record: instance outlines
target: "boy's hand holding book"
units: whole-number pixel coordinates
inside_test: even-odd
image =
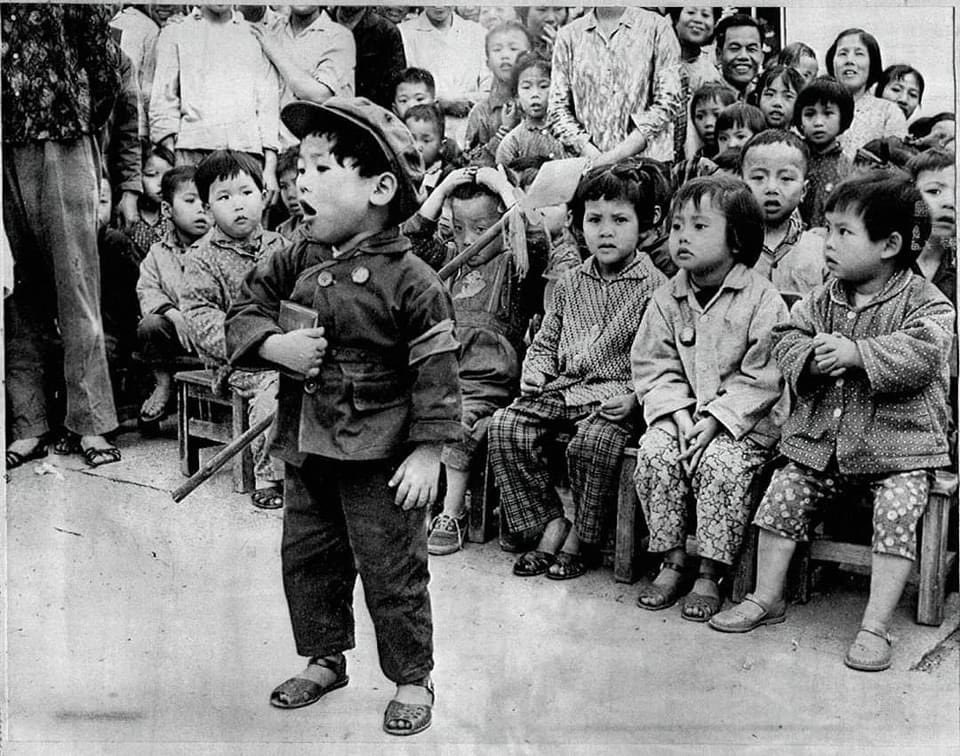
[[[260,356],[306,378],[316,377],[319,373],[328,343],[324,336],[324,327],[313,327],[290,331],[283,334],[274,334],[265,339],[260,348]]]

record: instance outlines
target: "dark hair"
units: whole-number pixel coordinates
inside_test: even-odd
[[[938,171],[947,168],[955,168],[955,157],[952,153],[942,149],[936,148],[932,148],[921,152],[913,157],[906,163],[905,168],[910,174],[915,182],[920,173],[926,171]]]
[[[172,168],[164,174],[161,180],[161,199],[166,202],[172,204],[175,195],[180,188],[188,183],[196,183],[195,178],[196,170],[195,166],[189,165],[180,165]]]
[[[769,145],[783,144],[795,148],[800,152],[803,159],[805,176],[810,162],[810,152],[803,139],[792,132],[782,129],[774,129],[770,128],[753,135],[741,148],[738,171],[742,173],[742,166],[748,153],[752,148]]]
[[[860,216],[871,241],[877,242],[897,232],[903,241],[894,262],[898,268],[909,268],[917,258],[930,233],[930,221],[928,211],[922,196],[908,175],[900,171],[877,171],[847,179],[836,186],[825,200],[824,213],[850,211]]]
[[[763,70],[758,78],[754,93],[758,104],[763,91],[768,86],[779,79],[783,79],[798,95],[803,90],[805,83],[802,75],[793,68],[785,64],[776,63],[767,67]]]
[[[920,118],[911,123],[908,129],[911,136],[919,139],[929,135],[936,124],[945,121],[956,121],[955,113],[951,112],[942,112],[931,116]]]
[[[825,76],[815,78],[801,91],[795,104],[794,111],[793,125],[800,129],[802,122],[802,110],[807,107],[819,104],[823,105],[834,104],[838,107],[840,115],[840,134],[848,129],[853,120],[855,106],[852,94],[834,78]]]
[[[717,81],[711,81],[703,84],[694,91],[690,100],[690,111],[691,119],[697,106],[706,101],[715,100],[725,107],[731,105],[736,102],[737,97],[736,92],[723,82]]]
[[[204,203],[209,203],[209,190],[214,181],[232,179],[244,173],[250,176],[259,190],[263,190],[264,186],[262,170],[257,159],[248,153],[230,150],[215,150],[202,159],[196,168],[195,179],[200,197]]]
[[[498,207],[503,203],[499,194],[486,185],[475,181],[458,185],[449,194],[450,199],[455,200],[469,200],[481,197],[488,197],[493,199]]]
[[[526,25],[528,21],[529,11],[532,6],[524,5],[519,5],[514,8],[515,12],[522,23]],[[565,12],[565,17],[562,23],[565,24],[570,18],[570,12],[568,7],[564,6],[553,6],[556,7],[563,7]]]
[[[718,170],[728,171],[734,173],[739,173],[742,153],[742,146],[728,148],[710,159]]]
[[[922,100],[925,89],[925,81],[921,73],[916,69],[911,66],[904,64],[896,64],[890,66],[883,70],[877,81],[875,92],[876,97],[881,97],[886,86],[893,82],[902,80],[905,76],[910,75],[914,76],[917,80],[919,91],[918,103],[922,103]]]
[[[445,134],[445,122],[444,117],[438,105],[434,103],[428,104],[421,104],[413,106],[406,111],[403,117],[404,125],[413,120],[421,121],[432,123],[435,127],[437,131],[439,141],[443,141]]]
[[[148,160],[152,157],[156,157],[167,163],[172,167],[176,165],[176,157],[174,151],[158,143],[156,144],[150,144],[145,146],[142,152],[142,158],[141,165],[145,166]]]
[[[732,28],[745,27],[754,27],[757,31],[760,42],[762,43],[764,39],[764,32],[762,23],[750,15],[742,13],[737,13],[732,15],[722,18],[716,26],[714,38],[715,38],[717,51],[722,51],[728,30]]]
[[[540,167],[548,160],[547,156],[531,154],[523,157],[519,157],[510,162],[506,167],[512,183],[521,189],[526,190],[531,185],[539,171]]]
[[[546,74],[547,78],[551,78],[552,72],[551,61],[536,52],[532,52],[528,51],[520,54],[515,63],[512,74],[511,83],[511,91],[514,96],[517,94],[520,75],[524,71],[533,68],[538,68]]]
[[[720,131],[741,127],[747,128],[755,134],[767,128],[765,116],[756,106],[743,103],[735,102],[722,110],[718,116],[715,128],[715,132],[719,135]]]
[[[888,137],[869,141],[855,152],[854,166],[869,166],[875,169],[886,169],[891,167],[903,169],[911,158],[916,155],[918,151],[906,144],[899,137]]]
[[[815,51],[808,44],[801,42],[794,42],[785,46],[778,55],[777,60],[778,64],[793,65],[798,64],[801,58],[806,57],[817,59]]]
[[[485,53],[489,55],[489,44],[491,39],[498,34],[517,33],[523,36],[526,40],[529,48],[533,48],[533,42],[531,37],[525,26],[519,22],[514,20],[509,20],[495,26],[487,31],[484,42]]]
[[[662,167],[657,161],[650,159],[628,159],[611,165],[594,167],[581,177],[573,198],[569,204],[574,229],[581,234],[586,201],[625,201],[633,206],[639,223],[640,230],[644,231],[654,226],[658,207],[662,220],[669,198],[669,185]]]
[[[712,206],[726,217],[726,243],[734,253],[734,259],[750,267],[754,265],[762,253],[764,237],[763,212],[751,189],[739,178],[715,174],[711,176],[692,179],[681,186],[674,197],[670,215],[675,216],[688,201],[699,211],[705,199],[709,199]]]
[[[284,150],[280,155],[277,161],[276,170],[276,174],[278,178],[283,174],[290,171],[297,172],[299,155],[299,147],[295,145]]]
[[[674,6],[665,8],[671,20],[671,25],[675,28],[679,20],[680,14],[684,7]],[[715,39],[716,25],[720,19],[722,11],[722,8],[713,6],[711,9],[715,26],[714,33],[706,41],[703,45],[709,45]]]
[[[838,45],[842,38],[857,35],[867,49],[870,60],[866,88],[868,89],[879,80],[883,69],[879,45],[875,37],[862,29],[858,28],[851,28],[843,31],[838,35],[826,53],[825,60],[828,72],[831,76],[835,76],[834,61]]]
[[[396,88],[401,83],[415,84],[420,83],[424,84],[433,96],[435,96],[436,90],[435,80],[432,74],[426,69],[415,67],[408,67],[401,71],[395,80],[394,89],[395,94]]]

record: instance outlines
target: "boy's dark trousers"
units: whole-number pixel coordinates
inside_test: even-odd
[[[141,347],[142,356],[147,363],[156,366],[170,367],[178,358],[187,354],[180,341],[174,323],[162,314],[148,313],[141,319],[137,329],[137,337]]]
[[[347,462],[309,455],[301,468],[286,464],[282,561],[284,585],[298,654],[306,657],[331,655],[354,647],[353,593],[358,572],[362,582],[367,606],[375,627],[381,667],[386,677],[398,685],[416,682],[429,675],[433,667],[432,627],[424,509],[403,510],[394,503],[395,490],[386,485],[398,465],[390,461]]]

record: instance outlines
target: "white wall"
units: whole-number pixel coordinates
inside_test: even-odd
[[[849,27],[859,27],[874,35],[879,41],[884,68],[897,63],[905,63],[913,66],[924,75],[926,86],[922,107],[917,116],[956,110],[956,90],[954,82],[954,24],[952,7],[933,6],[908,8],[875,6],[865,7],[838,3],[830,7],[789,7],[785,9],[785,42],[804,41],[816,50],[822,73],[826,73],[824,57],[827,50],[839,32]]]

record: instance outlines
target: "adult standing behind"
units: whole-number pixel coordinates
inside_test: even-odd
[[[266,33],[259,25],[250,27],[266,55],[276,68],[281,79],[280,108],[292,102],[303,100],[321,103],[332,96],[350,96],[354,94],[356,58],[356,48],[352,34],[345,28],[333,22],[320,5],[291,5],[289,16],[281,17]],[[281,124],[281,150],[297,144],[298,140]]]
[[[517,13],[533,41],[533,50],[547,59],[551,59],[556,38],[557,32],[567,22],[569,15],[568,7],[563,6],[521,6],[516,9]]]
[[[553,68],[548,109],[548,120],[555,135],[572,151],[599,164],[612,163],[634,155],[665,161],[673,160],[673,120],[680,105],[679,61],[680,47],[669,20],[655,13],[638,8],[599,6],[559,30],[553,52]]]
[[[355,95],[365,97],[389,110],[392,104],[395,85],[401,71],[407,67],[402,38],[397,26],[367,6],[336,6],[334,20],[352,32],[356,50]]]
[[[127,5],[110,20],[110,27],[119,31],[120,35],[119,42],[121,49],[130,59],[139,88],[141,100],[139,107],[139,137],[145,140],[148,136],[147,117],[156,61],[156,46],[160,31],[160,26],[142,6]]]
[[[845,155],[851,160],[855,157],[857,149],[872,140],[890,137],[904,138],[907,134],[906,118],[901,110],[895,103],[868,94],[868,92],[881,77],[883,70],[879,45],[875,37],[859,28],[851,28],[841,32],[826,53],[826,64],[829,74],[837,79],[853,95],[855,108],[853,121],[850,126],[838,139]]]
[[[486,67],[485,30],[478,23],[466,20],[455,14],[451,6],[427,6],[419,16],[400,24],[407,64],[430,71],[435,79],[437,101],[445,115],[457,118],[465,118],[474,104],[490,89],[491,75]]]
[[[2,19],[3,222],[15,257],[16,289],[6,304],[6,378],[12,436],[6,455],[7,470],[44,455],[49,425],[45,387],[50,382],[48,357],[42,346],[54,338],[58,324],[62,341],[66,399],[64,452],[81,452],[91,467],[120,460],[120,451],[103,437],[118,426],[107,364],[100,308],[100,278],[96,223],[100,181],[100,157],[95,139],[110,113],[120,84],[120,49],[110,33],[108,9],[90,5],[4,5]]]
[[[763,62],[763,32],[759,21],[748,14],[738,13],[722,18],[717,25],[715,35],[717,60],[723,80],[737,93],[738,101],[745,102],[750,94]]]

